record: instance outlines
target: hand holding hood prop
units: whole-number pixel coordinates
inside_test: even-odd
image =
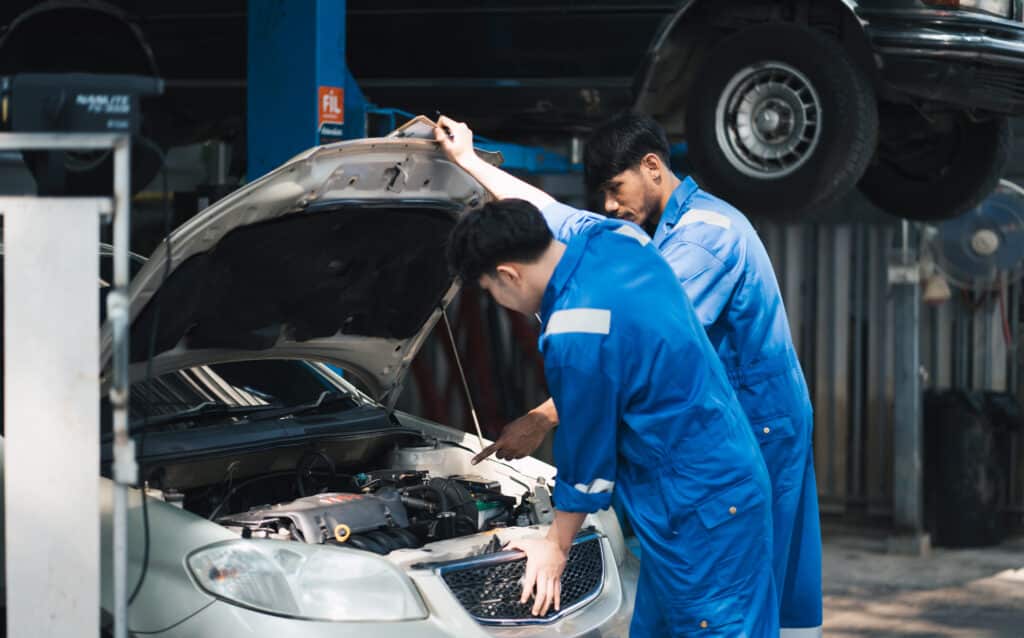
[[[461,361],[456,343],[446,309],[442,306],[442,314],[447,332],[466,397],[471,416],[473,420],[481,451],[486,447],[479,422],[478,417]],[[438,124],[425,116],[418,115],[388,135],[388,137],[409,137],[430,140],[434,140],[434,132]],[[501,163],[501,156],[498,154],[491,160],[497,165]],[[441,113],[437,110],[437,114],[440,118]]]

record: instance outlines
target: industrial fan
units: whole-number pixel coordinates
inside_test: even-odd
[[[977,207],[959,217],[925,228],[922,247],[922,265],[926,279],[930,284],[938,274],[956,288],[969,291],[985,291],[997,286],[1004,274],[1009,282],[1024,275],[1024,189],[1006,180],[1001,180],[999,187]]]

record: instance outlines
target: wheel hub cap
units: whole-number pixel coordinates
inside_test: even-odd
[[[791,174],[807,162],[817,148],[821,132],[821,101],[807,77],[793,67],[781,62],[765,62],[744,68],[731,79],[720,97],[716,111],[716,134],[718,142],[730,164],[743,174],[760,179],[778,179]]]

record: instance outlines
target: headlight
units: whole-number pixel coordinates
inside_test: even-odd
[[[340,621],[399,621],[425,618],[427,614],[419,596],[409,581],[397,567],[373,555],[350,549],[302,544],[271,540],[238,540],[213,545],[197,551],[188,557],[187,564],[200,587],[212,595],[234,604],[273,614],[313,620]]]
[[[957,9],[982,12],[994,14],[1001,17],[1007,18],[1011,17],[1011,0],[923,0],[927,5],[952,9]]]

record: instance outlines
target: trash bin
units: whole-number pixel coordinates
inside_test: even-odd
[[[1001,541],[1006,533],[1004,517],[1000,509],[1008,489],[1008,430],[1020,426],[1021,410],[1013,396],[1003,393],[949,390],[926,393],[924,402],[925,488],[925,521],[935,545],[950,547],[974,547],[992,545]]]

